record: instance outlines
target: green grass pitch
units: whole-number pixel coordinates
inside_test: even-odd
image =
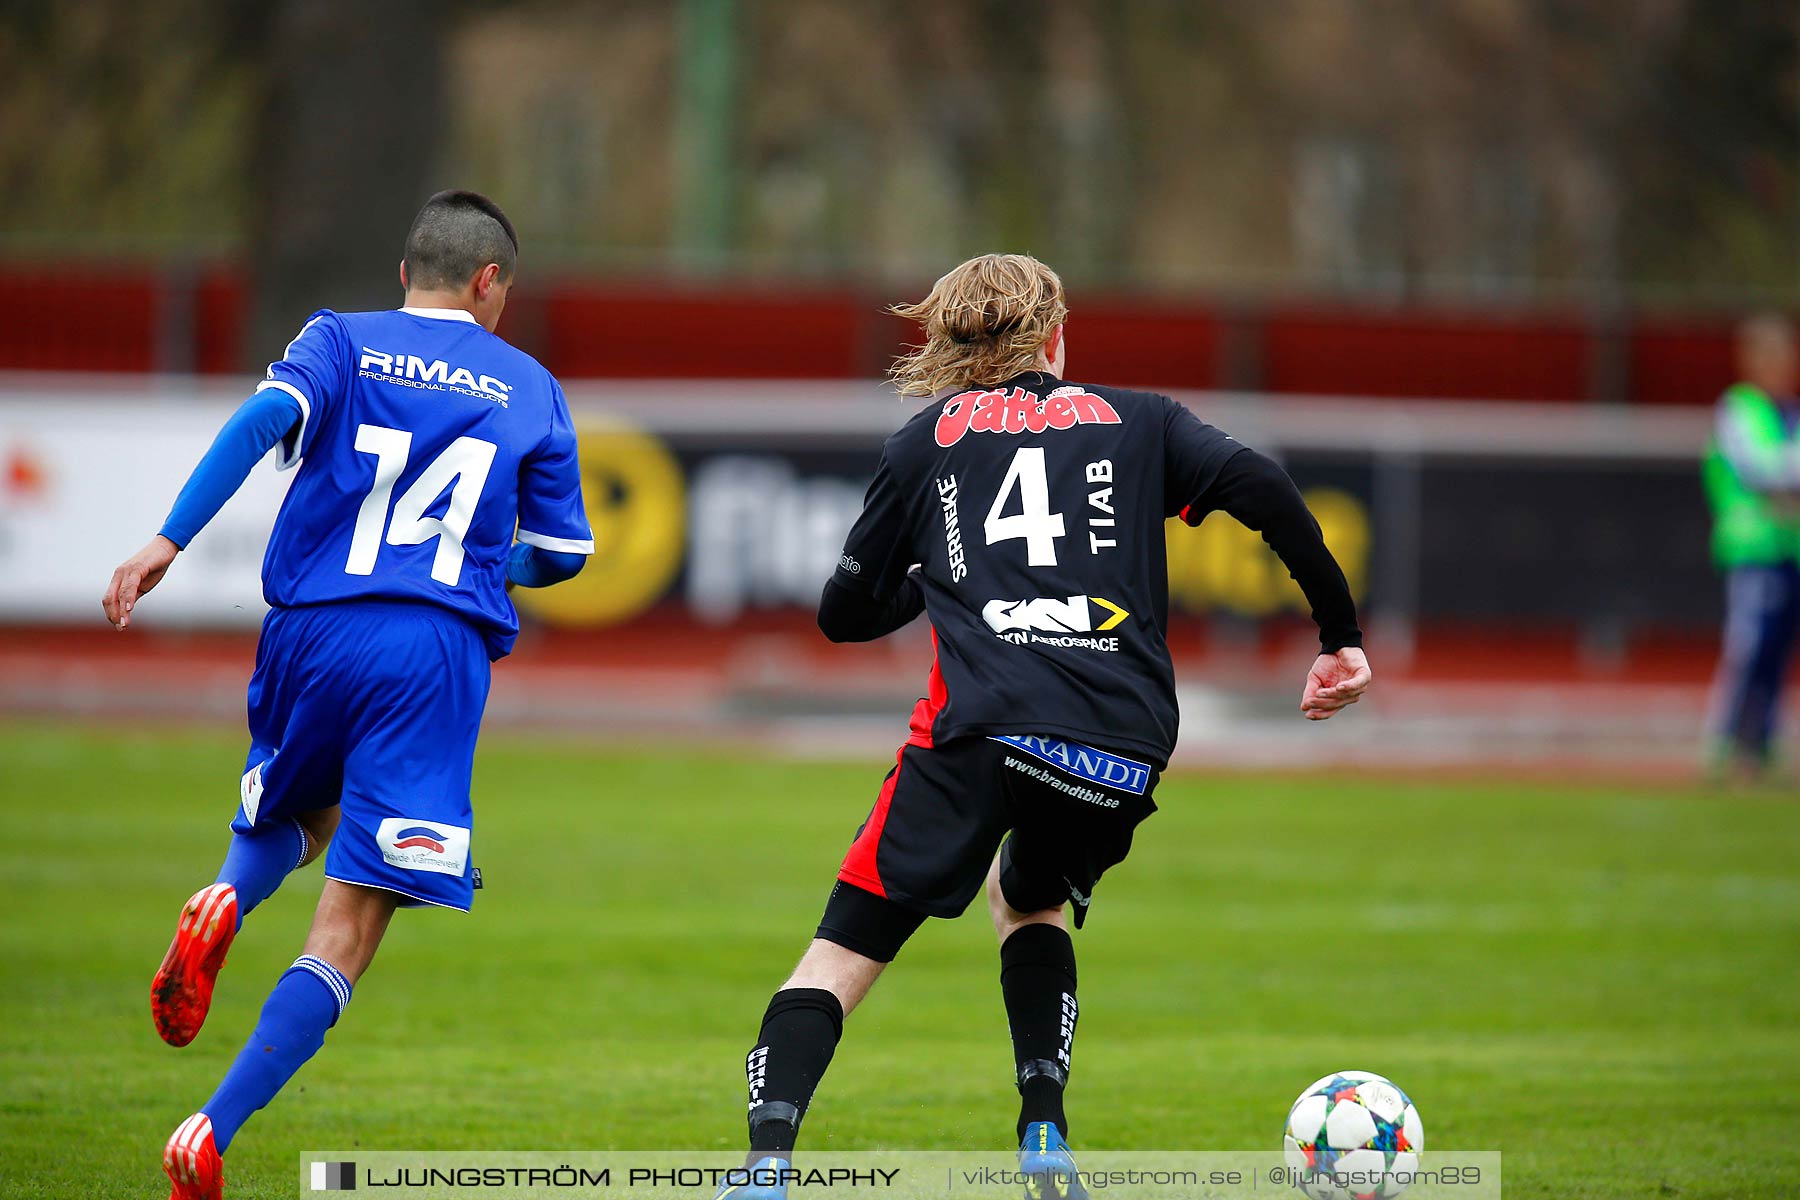
[[[1333,1068],[1375,1069],[1396,1079],[1419,1103],[1430,1148],[1502,1149],[1509,1197],[1786,1197],[1800,1185],[1800,807],[1790,797],[1603,785],[1302,775],[1174,775],[1131,860],[1105,880],[1078,944],[1082,1010],[1069,1103],[1077,1149],[1273,1149],[1298,1089]],[[727,1149],[743,1137],[743,1058],[766,1000],[809,937],[841,851],[874,795],[886,764],[798,764],[713,753],[596,750],[492,736],[476,764],[477,860],[488,881],[472,916],[404,911],[326,1049],[243,1133],[227,1160],[228,1197],[292,1197],[295,1156],[305,1149]],[[320,883],[317,867],[297,876],[245,926],[200,1039],[182,1052],[161,1045],[148,1022],[146,990],[184,897],[212,878],[225,841],[243,738],[230,731],[103,730],[35,723],[0,725],[0,964],[0,1194],[19,1197],[163,1197],[159,1152],[168,1131],[204,1099],[246,1036],[271,982],[297,953]],[[804,1130],[814,1148],[995,1148],[1010,1139],[1014,1097],[992,936],[979,905],[959,922],[930,922],[856,1015]]]

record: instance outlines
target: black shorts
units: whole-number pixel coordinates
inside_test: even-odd
[[[972,735],[937,746],[905,745],[840,868],[837,879],[928,916],[957,917],[980,891],[997,848],[1001,848],[1001,887],[1010,907],[1032,913],[1074,901],[1078,926],[1100,875],[1127,856],[1135,827],[1156,809],[1152,796],[1161,767],[1056,737],[1011,735],[1006,740]]]

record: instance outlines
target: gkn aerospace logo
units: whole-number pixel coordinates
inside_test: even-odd
[[[1063,599],[1041,597],[1021,600],[989,600],[982,610],[983,621],[1003,640],[1022,645],[1030,644],[1117,651],[1118,637],[1100,638],[1093,635],[1114,629],[1129,617],[1129,611],[1099,596],[1076,595]],[[1105,618],[1095,625],[1093,611],[1097,608]]]
[[[427,390],[450,391],[473,397],[488,399],[508,408],[511,385],[488,375],[478,375],[463,367],[453,367],[443,360],[425,361],[415,355],[378,352],[365,346],[361,348],[358,376],[398,385]]]

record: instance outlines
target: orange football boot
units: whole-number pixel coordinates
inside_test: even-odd
[[[183,1122],[170,1137],[164,1152],[164,1168],[173,1185],[170,1200],[222,1200],[222,1159],[215,1145],[210,1118],[203,1113],[196,1113]]]
[[[235,888],[228,883],[215,883],[194,894],[183,907],[174,939],[151,985],[151,1012],[159,1035],[171,1046],[184,1047],[195,1038],[207,1016],[217,974],[236,933],[238,904]]]

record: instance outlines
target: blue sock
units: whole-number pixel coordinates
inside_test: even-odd
[[[216,881],[230,884],[236,889],[238,902],[238,929],[250,911],[275,892],[287,875],[304,860],[310,844],[305,831],[297,821],[286,819],[274,821],[248,834],[235,833]]]
[[[278,981],[262,1011],[257,1028],[202,1111],[211,1119],[216,1148],[223,1153],[243,1123],[255,1112],[266,1106],[301,1066],[322,1047],[326,1031],[336,1023],[351,995],[351,985],[337,969],[313,955],[303,955]]]

